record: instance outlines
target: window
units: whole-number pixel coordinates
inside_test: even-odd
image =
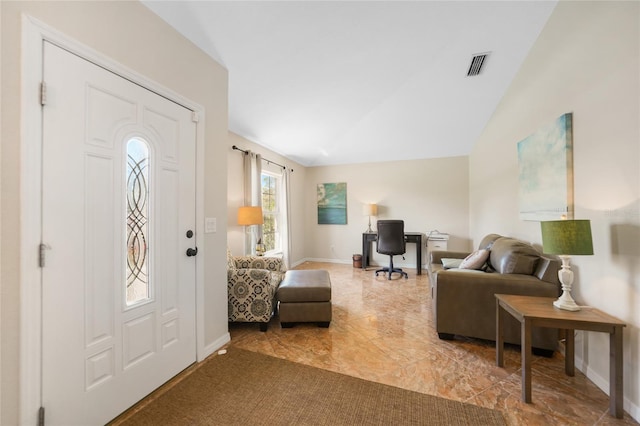
[[[263,242],[266,252],[281,251],[280,233],[278,224],[280,216],[279,201],[279,184],[280,176],[272,173],[263,171],[261,175],[261,184],[262,204],[264,220],[263,231]]]

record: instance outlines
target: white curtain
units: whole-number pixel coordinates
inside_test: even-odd
[[[255,158],[253,163],[254,171],[253,181],[252,188],[252,205],[262,207],[262,187],[261,183],[262,165],[262,159],[261,155],[256,153]],[[255,226],[256,232],[256,237],[255,241],[261,240],[259,241],[263,244],[263,227],[264,226],[260,225]]]
[[[244,206],[262,206],[261,187],[262,158],[260,154],[247,150],[244,156],[243,168],[244,192]],[[245,233],[245,254],[250,254],[255,253],[255,245],[259,239],[262,239],[262,225],[252,225],[250,232]]]
[[[283,261],[286,268],[290,270],[291,240],[291,223],[290,188],[291,171],[285,167],[283,169],[281,183],[281,190],[279,191],[281,195],[280,204],[282,207],[282,218],[281,216],[282,223],[280,229],[282,240]]]

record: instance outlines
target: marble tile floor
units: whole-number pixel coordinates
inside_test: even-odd
[[[226,347],[233,346],[389,385],[500,410],[509,425],[638,425],[626,412],[623,419],[614,419],[608,413],[609,397],[576,368],[575,378],[564,375],[564,356],[557,351],[552,358],[534,356],[532,367],[532,404],[521,402],[520,357],[519,347],[507,345],[505,349],[505,369],[495,366],[495,342],[457,337],[452,341],[440,341],[434,328],[428,277],[425,270],[419,277],[414,269],[405,269],[409,274],[409,279],[375,277],[374,267],[365,271],[341,264],[306,262],[295,269],[327,269],[331,275],[333,318],[330,328],[321,328],[313,324],[296,324],[293,328],[281,329],[277,316],[270,321],[268,332],[260,332],[257,324],[230,324],[231,341]]]

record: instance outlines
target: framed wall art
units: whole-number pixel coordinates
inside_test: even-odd
[[[552,123],[541,128],[517,144],[519,175],[519,215],[522,220],[540,221],[564,219],[573,219],[574,210],[573,187],[573,152],[572,129],[572,114],[568,113],[561,116]]]
[[[323,183],[317,185],[317,208],[318,224],[347,224],[347,183]]]

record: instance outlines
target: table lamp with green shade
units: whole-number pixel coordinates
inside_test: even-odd
[[[571,311],[577,311],[581,308],[576,304],[571,295],[571,291],[574,275],[570,268],[570,255],[593,255],[593,249],[591,229],[589,220],[558,220],[554,221],[545,221],[541,222],[543,253],[558,255],[562,261],[562,266],[558,273],[559,280],[562,285],[562,295],[553,304],[558,308]]]

